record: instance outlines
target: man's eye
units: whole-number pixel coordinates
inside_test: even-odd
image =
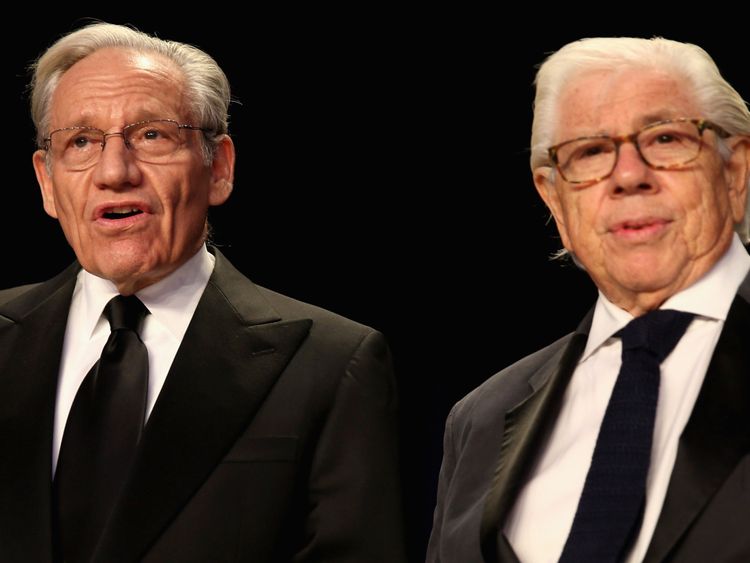
[[[654,141],[658,144],[668,144],[676,141],[678,139],[675,135],[668,133],[661,133]]]
[[[580,156],[585,158],[586,157],[590,157],[595,156],[603,152],[603,150],[601,146],[591,146],[593,147],[589,147],[582,151]]]
[[[71,144],[76,148],[85,148],[91,142],[89,138],[81,135],[81,136],[74,137]]]
[[[573,153],[572,160],[579,161],[597,157],[603,155],[604,153],[611,152],[611,147],[604,143],[592,143],[580,147]]]

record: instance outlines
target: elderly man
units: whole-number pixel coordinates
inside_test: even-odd
[[[78,261],[49,282],[0,291],[0,559],[3,563],[88,562],[370,562],[403,561],[393,378],[388,347],[378,331],[254,285],[206,242],[208,208],[225,203],[232,190],[235,151],[226,127],[230,91],[226,76],[212,58],[193,46],[158,39],[126,27],[99,23],[80,29],[58,40],[36,62],[32,88],[32,113],[40,147],[32,157],[47,214],[58,220]]]
[[[750,456],[750,259],[740,240],[748,241],[748,185],[750,162],[750,113],[740,96],[721,76],[711,58],[698,46],[661,39],[595,38],[570,43],[547,59],[537,74],[531,162],[535,187],[553,215],[566,251],[590,276],[600,292],[594,308],[571,334],[498,373],[455,405],[447,420],[437,503],[427,559],[431,562],[472,563],[481,561],[566,562],[750,561]]]

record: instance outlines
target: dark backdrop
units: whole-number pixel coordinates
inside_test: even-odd
[[[682,26],[608,24],[550,32],[535,24],[506,21],[491,13],[405,10],[308,10],[289,7],[240,19],[231,14],[190,18],[114,16],[100,11],[86,14],[199,46],[212,54],[226,71],[234,91],[230,126],[238,151],[235,190],[226,206],[213,210],[214,240],[237,267],[258,283],[381,329],[391,344],[399,383],[403,481],[410,557],[422,561],[430,527],[441,454],[443,423],[451,405],[497,370],[571,330],[593,301],[596,291],[580,271],[547,260],[559,244],[530,180],[528,153],[534,65],[567,41],[590,35],[658,35],[699,43],[715,57],[724,75],[746,96],[750,95],[750,75],[726,32],[689,31]],[[53,39],[83,23],[75,14],[23,27],[21,40],[1,39],[8,54],[3,98],[5,139],[2,239],[6,241],[0,287],[48,279],[74,259],[55,221],[44,215],[31,164],[33,134],[25,97],[26,67]]]

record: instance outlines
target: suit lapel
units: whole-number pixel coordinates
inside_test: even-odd
[[[529,380],[534,393],[506,414],[503,439],[497,467],[491,488],[486,498],[481,527],[481,542],[484,559],[489,562],[509,560],[509,555],[501,555],[511,550],[501,533],[502,524],[516,497],[551,423],[556,419],[566,387],[584,349],[593,314],[593,310],[581,324],[567,345],[558,353],[552,356]]]
[[[750,448],[750,378],[750,349],[747,344],[747,336],[750,332],[750,277],[748,277],[733,302],[692,413],[680,439],[677,456],[664,503],[645,561],[650,562],[662,562],[709,500]]]
[[[108,562],[137,560],[177,514],[210,474],[247,426],[275,382],[308,333],[311,320],[297,320],[281,322],[254,285],[238,273],[218,252],[214,273],[198,306],[146,427],[130,479],[126,485],[123,497],[105,531],[94,561]]]
[[[57,380],[68,311],[78,265],[74,264],[59,276],[30,290],[0,307],[0,449],[8,456],[0,462],[0,492],[0,559],[46,562],[52,558],[51,520],[52,437]]]

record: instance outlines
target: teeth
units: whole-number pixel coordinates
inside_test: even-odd
[[[129,213],[134,213],[139,211],[139,209],[134,207],[116,207],[109,210],[108,209],[108,213],[124,214]]]

